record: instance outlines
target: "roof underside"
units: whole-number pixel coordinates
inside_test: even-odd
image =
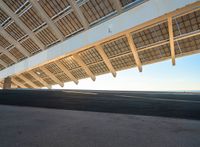
[[[138,67],[141,72],[142,65],[149,64],[173,58],[195,53],[199,53],[200,49],[200,17],[199,2],[197,7],[181,11],[181,14],[173,12],[172,14],[160,17],[160,19],[153,20],[149,23],[143,24],[137,29],[134,28],[121,33],[117,37],[108,39],[87,48],[81,49],[74,53],[71,53],[25,72],[13,76],[13,83],[22,88],[28,88],[51,87],[51,85],[59,84],[61,86],[66,82],[73,81],[77,84],[78,80],[89,77],[95,80],[95,76],[107,73],[111,73],[116,77],[116,71],[118,71],[134,67]],[[0,22],[1,26],[0,41],[0,68],[1,70],[41,51],[50,47],[79,32],[89,28],[106,19],[120,13],[135,3],[133,0],[120,0],[117,2],[114,0],[81,0],[77,1],[69,0],[41,0],[37,1],[33,0],[1,0],[0,2],[9,8],[3,7],[7,10],[0,9]],[[46,15],[40,15],[42,11]],[[170,24],[170,18],[172,22]]]

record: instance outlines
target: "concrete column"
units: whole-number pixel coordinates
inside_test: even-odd
[[[3,89],[10,89],[11,87],[11,82],[12,84],[11,79],[11,77],[6,77],[4,80]]]

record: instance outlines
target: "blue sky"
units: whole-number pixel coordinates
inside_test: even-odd
[[[138,72],[137,68],[130,69],[117,72],[117,77],[115,78],[110,74],[103,75],[97,76],[95,82],[88,78],[86,79],[80,80],[78,85],[75,85],[73,82],[65,83],[64,89],[87,89],[110,90],[154,90],[158,91],[179,90],[183,91],[184,90],[200,90],[200,54],[178,58],[176,60],[176,66],[172,66],[170,60],[149,65],[143,66],[143,73]],[[60,86],[56,86],[52,87],[60,89]]]

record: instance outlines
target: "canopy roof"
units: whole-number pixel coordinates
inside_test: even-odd
[[[22,88],[32,88],[49,87],[56,84],[63,86],[65,82],[73,81],[78,85],[78,80],[89,77],[93,80],[99,75],[108,73],[112,73],[115,78],[117,71],[135,67],[142,71],[142,65],[149,64],[169,59],[171,59],[174,66],[175,64],[175,57],[180,57],[200,52],[200,2],[196,2],[183,8],[174,11],[119,33],[98,42],[95,42],[85,47],[64,55],[41,65],[27,70],[16,75],[12,75],[12,83]],[[76,34],[117,15],[140,3],[142,1],[122,0],[81,0],[77,1],[69,0],[0,0],[0,21],[1,25],[0,29],[0,69],[2,70],[10,66],[44,50]]]

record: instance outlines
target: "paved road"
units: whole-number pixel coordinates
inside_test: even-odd
[[[200,120],[200,94],[188,93],[183,93],[149,92],[134,92],[98,91],[64,90],[2,90],[0,93],[0,104],[12,105],[25,106],[39,107],[50,108],[85,111],[117,113],[130,114],[144,115],[151,116],[160,116],[178,118],[193,119]]]
[[[200,121],[196,120],[178,119],[162,117],[143,116],[135,115],[121,114],[80,111],[38,108],[10,106],[6,106],[0,105],[0,147],[200,147]]]

